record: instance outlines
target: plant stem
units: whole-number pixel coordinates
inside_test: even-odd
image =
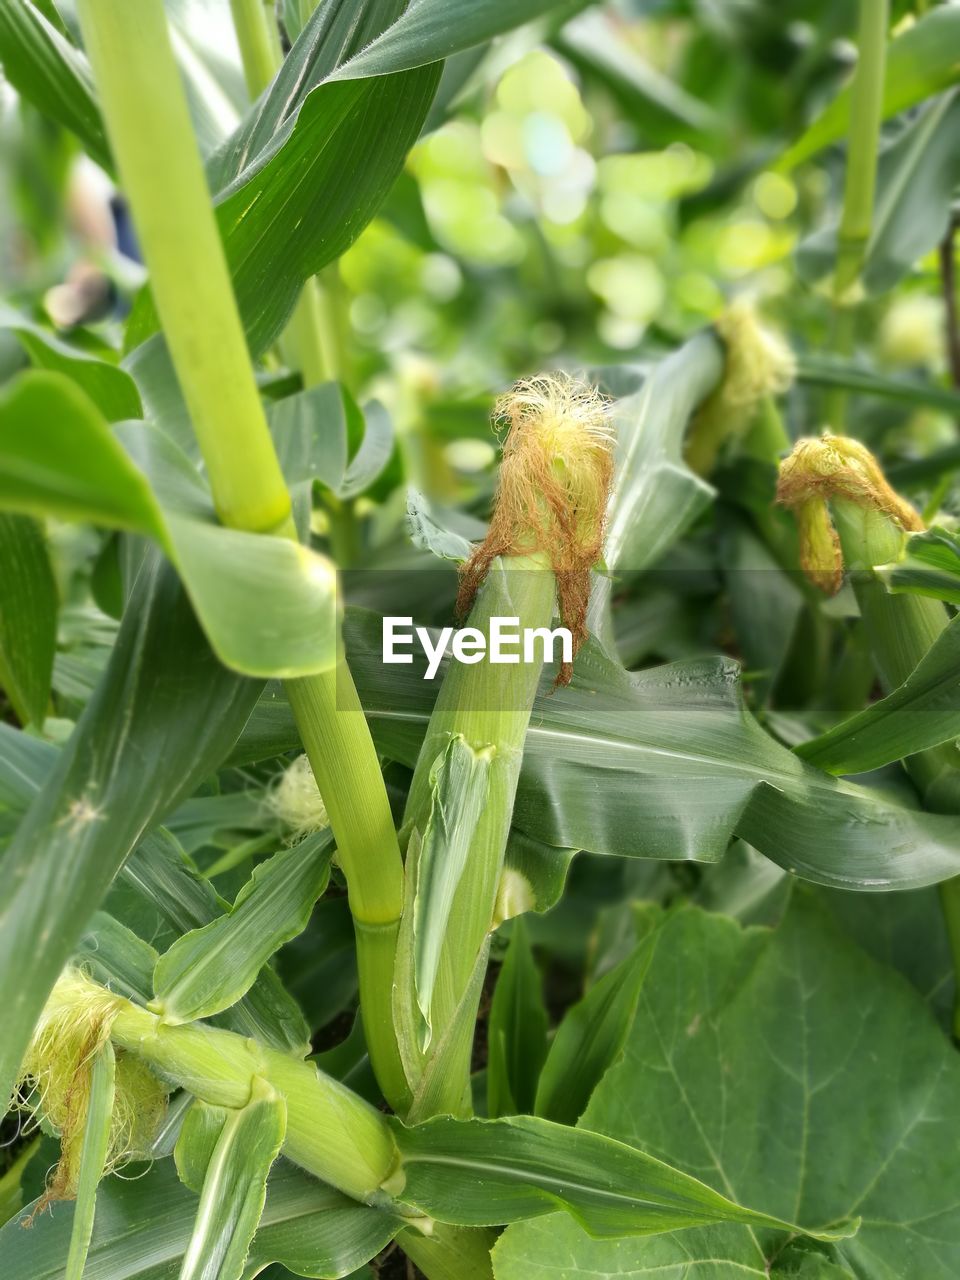
[[[131,207],[146,261],[151,268],[151,288],[181,386],[206,461],[218,514],[225,525],[255,531],[282,530],[290,518],[290,499],[264,416],[182,87],[171,48],[163,7],[157,0],[82,0],[79,9],[87,50],[95,70],[111,144]]]
[[[857,43],[858,58],[851,88],[849,132],[843,206],[838,235],[838,247],[834,283],[834,308],[833,351],[848,356],[852,351],[854,331],[851,291],[860,274],[871,233],[876,183],[877,157],[881,124],[890,0],[860,0],[860,17]],[[834,431],[842,431],[846,407],[846,391],[837,388],[829,398],[828,419]]]
[[[946,235],[940,246],[939,253],[941,280],[945,309],[946,346],[951,379],[954,386],[960,390],[960,316],[958,310],[957,284],[955,258],[955,236],[960,220],[960,216],[953,214]]]
[[[294,538],[289,497],[263,411],[166,24],[162,0],[80,0],[80,18],[99,90],[110,140],[141,239],[160,318],[189,407],[222,520],[252,531],[273,530]],[[332,826],[353,903],[361,913],[357,935],[361,980],[361,1004],[372,1063],[388,1101],[403,1101],[396,1088],[399,1061],[394,1032],[381,1011],[392,987],[393,959],[380,929],[400,917],[402,866],[379,764],[345,663],[337,672],[293,682],[291,700]]]
[[[272,80],[281,61],[282,55],[278,32],[274,18],[272,0],[229,0],[249,96],[255,101]]]

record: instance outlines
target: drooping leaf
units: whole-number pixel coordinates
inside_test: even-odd
[[[836,1241],[822,1254],[836,1266],[863,1280],[922,1274],[926,1280],[947,1280],[956,1273],[960,1251],[960,1217],[952,1178],[953,1138],[942,1117],[952,1115],[960,1102],[960,1062],[917,995],[897,976],[860,953],[805,897],[798,894],[781,927],[743,930],[728,919],[688,909],[665,919],[622,1059],[596,1089],[582,1122],[696,1173],[725,1194],[805,1222],[860,1216],[863,1224],[855,1237]],[[497,1280],[552,1280],[558,1270],[633,1278],[701,1273],[713,1277],[788,1275],[784,1237],[733,1225],[620,1243],[592,1240],[561,1214],[507,1230],[494,1252]]]
[[[30,516],[0,514],[0,688],[5,692],[21,722],[42,725],[48,709],[56,643],[59,600],[43,531]]]
[[[349,1275],[388,1244],[403,1224],[390,1215],[352,1201],[280,1159],[270,1175],[262,1218],[251,1247],[251,1264],[262,1268],[275,1261],[288,1266],[296,1274],[330,1280]],[[88,1261],[88,1277],[103,1280],[178,1280],[197,1208],[197,1197],[179,1182],[172,1159],[163,1159],[138,1178],[111,1178],[99,1187],[97,1216]],[[15,1218],[0,1233],[0,1252],[5,1264],[5,1280],[61,1280],[73,1215],[73,1205],[65,1203],[38,1217],[29,1231]]]
[[[254,1079],[250,1102],[240,1110],[228,1111],[205,1171],[196,1219],[180,1272],[180,1280],[241,1280],[245,1262],[264,1207],[268,1174],[279,1153],[286,1130],[286,1105],[282,1097],[263,1081]]]
[[[29,0],[0,0],[0,60],[6,77],[22,96],[44,114],[59,122],[78,136],[91,157],[106,168],[110,167],[109,152],[87,61],[62,32]]]
[[[651,961],[657,936],[654,932],[636,947],[629,955],[594,984],[581,1001],[566,1012],[551,1045],[542,1071],[536,1096],[536,1114],[560,1123],[575,1124],[585,1110],[592,1094],[606,1073],[621,1057],[635,1014],[642,985]]]
[[[400,1164],[385,1186],[403,1202],[440,1219],[460,1225],[478,1226],[517,1222],[563,1208],[591,1234],[600,1237],[649,1234],[725,1221],[791,1231],[804,1231],[777,1218],[742,1207],[700,1181],[612,1137],[527,1116],[495,1120],[457,1120],[443,1117],[409,1128],[396,1127]],[[820,1225],[806,1233],[825,1239],[843,1238],[853,1233],[857,1224],[836,1219],[834,1226]]]
[[[302,931],[318,898],[327,884],[333,839],[327,832],[310,837],[257,866],[229,913],[211,923],[184,935],[159,959],[154,976],[154,996],[166,1022],[175,1024],[206,1018],[234,1005],[251,987],[262,967],[279,947]]]
[[[142,568],[105,674],[40,793],[36,796],[4,857],[5,885],[0,923],[0,1006],[4,1007],[5,1033],[0,1046],[0,1094],[8,1098],[30,1032],[49,991],[114,876],[150,824],[216,769],[235,741],[259,693],[259,685],[234,677],[220,665],[206,644],[173,572],[150,556]]]
[[[202,512],[202,489],[187,459],[178,456],[176,445],[151,426],[128,427],[120,434],[136,457],[154,470],[160,492],[155,493],[96,408],[65,376],[51,373],[29,373],[19,378],[0,409],[0,505],[23,511],[40,511],[142,532],[154,537],[176,564],[203,627],[217,655],[227,665],[246,675],[295,677],[327,670],[335,661],[335,578],[331,565],[307,547],[285,537],[260,535],[223,527]]]
[[[112,1044],[108,1039],[97,1049],[90,1071],[90,1088],[81,1149],[76,1194],[76,1203],[64,1275],[66,1280],[82,1280],[93,1231],[98,1186],[103,1173],[108,1153],[115,1094],[116,1060]]]
[[[5,304],[0,303],[0,328],[10,330],[15,334],[36,367],[62,373],[76,383],[93,402],[109,423],[142,416],[141,400],[134,381],[123,369],[62,340],[53,333]]]
[[[834,778],[800,760],[751,719],[742,702],[737,665],[726,659],[688,660],[631,675],[591,642],[578,655],[573,684],[560,692],[543,686],[535,702],[526,742],[513,819],[515,829],[551,846],[631,857],[717,861],[735,834],[799,877],[838,887],[878,889],[919,887],[960,873],[960,834],[953,816],[923,812],[906,797]],[[348,610],[345,622],[346,653],[377,743],[384,755],[413,767],[436,695],[418,655],[410,666],[390,666],[388,678],[381,662],[381,618],[361,610]],[[296,728],[274,698],[267,726],[270,754],[296,746]],[[261,745],[252,757],[241,747],[237,760],[260,758]]]
[[[960,78],[960,14],[951,4],[930,10],[890,42],[887,53],[882,110],[884,118],[889,118],[950,87]],[[790,169],[814,156],[824,148],[845,138],[848,134],[851,96],[848,84],[799,139],[788,150],[779,162],[781,168]]]
[[[538,1081],[547,1051],[548,1016],[543,1001],[542,980],[535,961],[522,914],[513,923],[510,944],[497,980],[487,1026],[488,1053],[487,1076],[487,1115],[491,1118],[533,1111]]]
[[[17,378],[0,401],[0,507],[38,514],[53,514],[62,519],[83,520],[164,537],[158,506],[142,473],[132,464],[112,436],[97,406],[63,374],[34,371]]]
[[[807,741],[796,748],[797,754],[818,767],[835,774],[848,774],[865,772],[960,737],[960,618],[954,618],[937,639],[905,682],[891,693],[817,738]],[[956,762],[960,765],[959,749]]]

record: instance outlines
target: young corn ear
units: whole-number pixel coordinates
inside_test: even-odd
[[[265,799],[268,808],[289,830],[290,844],[295,843],[306,836],[325,829],[329,826],[329,818],[307,755],[301,753],[278,777],[267,792]]]
[[[867,569],[897,558],[906,532],[920,531],[924,527],[920,515],[889,484],[873,454],[857,440],[824,432],[821,437],[801,439],[781,466],[777,490],[777,501],[794,511],[799,529],[801,566],[808,579],[827,594],[836,594],[842,584],[845,556],[851,567]],[[843,546],[830,512],[847,528]]]
[[[761,404],[768,398],[786,393],[795,378],[796,364],[792,350],[779,335],[762,324],[752,302],[739,298],[715,322],[714,327],[725,348],[725,369],[722,381],[700,408],[691,423],[685,452],[687,464],[700,475],[707,475],[712,471],[722,446],[728,439],[743,436],[750,427]]]
[[[587,636],[586,613],[590,590],[590,574],[601,555],[605,516],[612,478],[612,433],[607,415],[607,402],[596,389],[561,373],[520,382],[497,402],[493,420],[506,430],[497,496],[488,534],[462,567],[457,612],[461,618],[468,614],[493,561],[498,557],[545,555],[556,576],[560,622],[572,632],[574,657]],[[572,676],[572,664],[564,662],[556,683],[567,684]]]
[[[50,1180],[43,1203],[75,1197],[81,1153],[89,1106],[93,1063],[100,1048],[110,1038],[112,1025],[120,1007],[119,998],[85,977],[79,970],[68,968],[57,983],[38,1022],[22,1067],[18,1086],[24,1107],[61,1140],[61,1157]],[[109,1173],[130,1160],[145,1157],[164,1120],[169,1090],[142,1062],[123,1052],[117,1054],[114,1101],[104,1172]]]
[[[413,1101],[407,1116],[419,1119],[443,1111],[459,1115],[469,1110],[469,1063],[474,1020],[491,932],[500,919],[532,904],[532,895],[515,874],[503,882],[505,854],[525,737],[543,665],[542,653],[535,660],[506,665],[453,663],[444,679],[414,772],[401,835],[407,850],[405,899],[393,1009]],[[549,629],[557,608],[577,647],[585,637],[591,570],[600,556],[612,470],[612,439],[603,399],[592,389],[563,376],[523,381],[496,406],[497,421],[509,427],[490,532],[463,567],[459,605],[473,628],[487,635],[494,617],[516,617],[521,630]],[[565,662],[557,684],[569,682],[573,664]]]

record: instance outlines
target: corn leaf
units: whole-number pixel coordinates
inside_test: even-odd
[[[151,555],[142,568],[106,670],[69,741],[19,827],[4,856],[6,885],[0,918],[0,1007],[4,1008],[5,1032],[0,1049],[0,1095],[8,1096],[31,1030],[45,998],[111,881],[147,828],[215,769],[232,746],[256,700],[260,688],[225,671],[207,646],[174,574]]]
[[[5,692],[21,722],[41,726],[48,712],[55,651],[59,600],[43,531],[31,517],[0,514],[0,688]]]
[[[17,91],[44,114],[59,122],[78,136],[91,157],[106,168],[110,168],[110,157],[88,65],[83,55],[29,0],[0,0],[0,60],[5,76]]]
[[[643,928],[659,928],[660,935],[621,1060],[603,1077],[581,1122],[592,1130],[609,1133],[704,1179],[724,1194],[774,1214],[812,1222],[861,1217],[860,1232],[821,1251],[848,1275],[874,1280],[905,1276],[952,1280],[960,1264],[960,1216],[953,1177],[954,1137],[942,1117],[954,1114],[960,1100],[960,1065],[953,1047],[934,1022],[924,1001],[897,974],[861,953],[806,894],[795,893],[785,920],[776,930],[742,927],[721,916],[687,908],[668,917],[648,908]],[[754,1278],[795,1276],[785,1237],[732,1225],[622,1242],[593,1241],[564,1214],[509,1228],[493,1252],[497,1280],[552,1280],[560,1273],[639,1277],[693,1274]]]
[[[704,331],[651,369],[640,390],[617,401],[614,412],[617,440],[615,481],[608,517],[603,556],[608,567],[623,570],[641,570],[653,564],[710,503],[715,490],[686,467],[682,455],[684,431],[692,414],[714,389],[723,374],[723,348],[712,331]]]
[[[156,949],[108,912],[100,910],[94,913],[87,930],[79,941],[74,958],[90,976],[110,989],[145,1004],[152,996],[152,976],[158,957]]]
[[[59,338],[56,334],[24,316],[8,305],[0,302],[0,329],[7,329],[14,333],[34,366],[63,374],[71,379],[93,402],[109,422],[141,417],[143,412],[140,397],[135,383],[128,373],[119,367]]]
[[[536,1095],[536,1114],[559,1123],[575,1124],[585,1110],[593,1092],[607,1071],[620,1059],[634,1018],[642,987],[656,944],[657,933],[652,933],[632,953],[592,985],[583,999],[566,1013],[550,1046]]]
[[[960,737],[960,621],[960,616],[952,620],[904,683],[889,695],[825,733],[796,747],[797,754],[818,767],[835,774],[847,774],[865,772]]]
[[[960,393],[933,381],[892,375],[880,372],[854,361],[826,353],[803,352],[797,358],[798,381],[816,386],[838,387],[860,394],[874,396],[907,404],[932,406],[956,414],[960,413]]]
[[[274,1261],[288,1266],[295,1274],[331,1280],[350,1274],[387,1245],[403,1224],[393,1216],[360,1204],[317,1182],[281,1158],[272,1169],[259,1227],[251,1245],[250,1262],[262,1269]],[[144,1175],[134,1179],[112,1178],[101,1184],[87,1274],[100,1280],[178,1280],[197,1208],[197,1197],[179,1182],[172,1159],[161,1159]],[[74,1209],[71,1204],[60,1204],[50,1213],[40,1214],[29,1231],[20,1225],[33,1206],[0,1230],[0,1251],[5,1263],[4,1280],[61,1280]]]
[[[279,852],[256,868],[228,914],[179,938],[157,963],[154,978],[154,1004],[160,1009],[166,1022],[176,1024],[211,1017],[236,1003],[250,989],[265,962],[286,942],[304,930],[316,901],[327,886],[333,839],[327,832],[309,837],[292,848]]]
[[[180,1280],[240,1280],[251,1243],[264,1207],[268,1174],[279,1153],[286,1130],[286,1106],[284,1100],[262,1081],[254,1080],[250,1102],[240,1110],[228,1111],[206,1167],[196,1219],[180,1272]]]
[[[960,13],[952,5],[932,9],[890,42],[887,52],[882,110],[884,118],[889,118],[950,87],[960,79]],[[789,169],[809,159],[826,147],[845,138],[849,127],[851,94],[848,84],[778,162],[781,169]]]
[[[544,1004],[541,977],[534,958],[523,915],[514,919],[509,947],[498,976],[487,1026],[488,1055],[487,1074],[487,1115],[492,1119],[507,1115],[533,1111],[539,1075],[547,1054],[548,1015]]]
[[[891,590],[914,593],[939,599],[954,605],[960,605],[960,537],[952,531],[935,527],[909,538],[905,559],[880,571]]]
[[[790,1231],[804,1230],[777,1218],[738,1205],[700,1181],[623,1142],[595,1133],[525,1116],[498,1120],[456,1120],[442,1117],[411,1128],[395,1127],[401,1163],[387,1186],[401,1201],[444,1221],[471,1227],[516,1222],[563,1208],[592,1235],[603,1237],[642,1235],[719,1222],[735,1222]],[[839,1221],[833,1226],[806,1230],[805,1234],[832,1240],[852,1235],[857,1223]]]
[[[335,579],[327,561],[290,539],[248,533],[219,526],[211,513],[202,519],[202,491],[187,459],[178,459],[175,444],[147,425],[123,432],[137,456],[153,469],[168,506],[163,510],[142,471],[132,461],[93,404],[61,374],[23,374],[0,407],[0,505],[23,511],[39,511],[145,533],[155,538],[175,562],[212,647],[224,663],[243,674],[292,677],[327,670],[335,661]]]

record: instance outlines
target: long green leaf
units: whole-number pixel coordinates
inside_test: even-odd
[[[804,1229],[738,1205],[691,1176],[615,1139],[529,1116],[492,1121],[439,1118],[412,1128],[396,1127],[400,1164],[387,1187],[404,1202],[441,1220],[461,1225],[478,1226],[516,1222],[564,1208],[594,1236],[641,1235],[725,1221],[792,1231]],[[846,1221],[804,1232],[822,1239],[844,1238],[854,1232],[857,1224]]]
[[[86,59],[40,11],[30,0],[0,0],[0,60],[5,76],[18,92],[44,114],[59,122],[78,136],[91,157],[106,168],[110,165],[109,153]]]
[[[108,1153],[114,1103],[116,1062],[112,1044],[108,1040],[97,1049],[91,1069],[91,1081],[80,1158],[74,1218],[65,1270],[65,1280],[82,1280],[93,1230],[98,1186],[102,1176]]]
[[[196,1219],[180,1273],[180,1280],[240,1280],[248,1253],[264,1207],[268,1174],[280,1151],[286,1128],[286,1105],[270,1086],[255,1078],[250,1102],[242,1109],[228,1113],[207,1165]]]
[[[937,526],[909,538],[904,559],[881,571],[891,590],[914,593],[939,599],[954,605],[960,605],[960,535]]]
[[[4,857],[5,888],[0,919],[0,1007],[4,1008],[5,1034],[0,1045],[0,1096],[8,1097],[32,1028],[48,993],[115,874],[148,827],[213,772],[234,743],[258,695],[259,685],[238,679],[219,664],[205,642],[174,574],[151,556],[141,570],[106,671],[51,775],[31,806]]]
[[[296,1274],[330,1280],[349,1275],[386,1246],[403,1224],[395,1217],[352,1201],[280,1159],[271,1173],[259,1228],[251,1246],[250,1262],[261,1269],[275,1261],[287,1266]],[[177,1280],[197,1209],[197,1197],[179,1182],[172,1159],[158,1160],[147,1173],[134,1179],[112,1178],[101,1184],[87,1271],[90,1280]],[[62,1204],[39,1216],[29,1231],[20,1224],[31,1208],[0,1231],[0,1254],[4,1261],[4,1280],[61,1280],[73,1215],[71,1204]]]
[[[735,833],[797,876],[830,886],[876,890],[918,887],[960,874],[960,834],[954,817],[921,811],[910,798],[834,778],[807,764],[765,732],[744,709],[736,664],[726,658],[689,660],[631,675],[592,642],[582,648],[571,687],[555,693],[545,686],[537,696],[526,741],[513,821],[516,829],[558,849],[579,849],[631,857],[716,862]],[[391,667],[388,679],[381,662],[381,618],[360,610],[348,610],[344,625],[348,658],[379,750],[411,767],[415,762],[435,697],[419,657],[409,666]],[[293,720],[272,695],[266,728],[270,750],[255,723],[252,755],[241,745],[236,760],[259,758],[297,745]]]
[[[796,753],[816,766],[838,775],[865,772],[960,737],[960,620],[959,616],[951,621],[903,685],[887,696],[818,737],[796,747]]]
[[[834,387],[907,404],[924,405],[942,409],[949,413],[960,414],[960,393],[935,382],[889,375],[853,361],[828,354],[806,352],[798,356],[798,381],[817,386]]]
[[[560,1123],[575,1124],[585,1110],[592,1094],[608,1069],[616,1063],[622,1053],[636,1010],[642,985],[652,958],[657,935],[653,934],[638,945],[627,958],[595,983],[580,1002],[567,1011],[550,1047],[540,1079],[536,1097],[536,1114]]]
[[[229,913],[208,924],[183,936],[159,959],[154,976],[154,1003],[167,1022],[175,1024],[207,1018],[235,1004],[249,990],[269,956],[305,928],[314,905],[327,884],[333,842],[328,832],[310,837],[257,866]]]
[[[0,688],[5,692],[21,722],[41,726],[48,712],[56,641],[59,600],[43,530],[30,517],[0,514]]]
[[[487,1074],[487,1115],[491,1118],[533,1111],[539,1075],[547,1054],[548,1015],[544,1004],[541,977],[534,958],[523,916],[518,916],[513,923],[509,947],[497,980],[487,1026],[488,1055]]]
[[[948,88],[960,79],[960,12],[952,4],[931,9],[888,45],[883,100],[883,118],[889,118]],[[793,144],[778,163],[782,169],[792,168],[815,155],[824,148],[846,137],[849,125],[851,96],[849,84],[838,95],[798,141]]]

